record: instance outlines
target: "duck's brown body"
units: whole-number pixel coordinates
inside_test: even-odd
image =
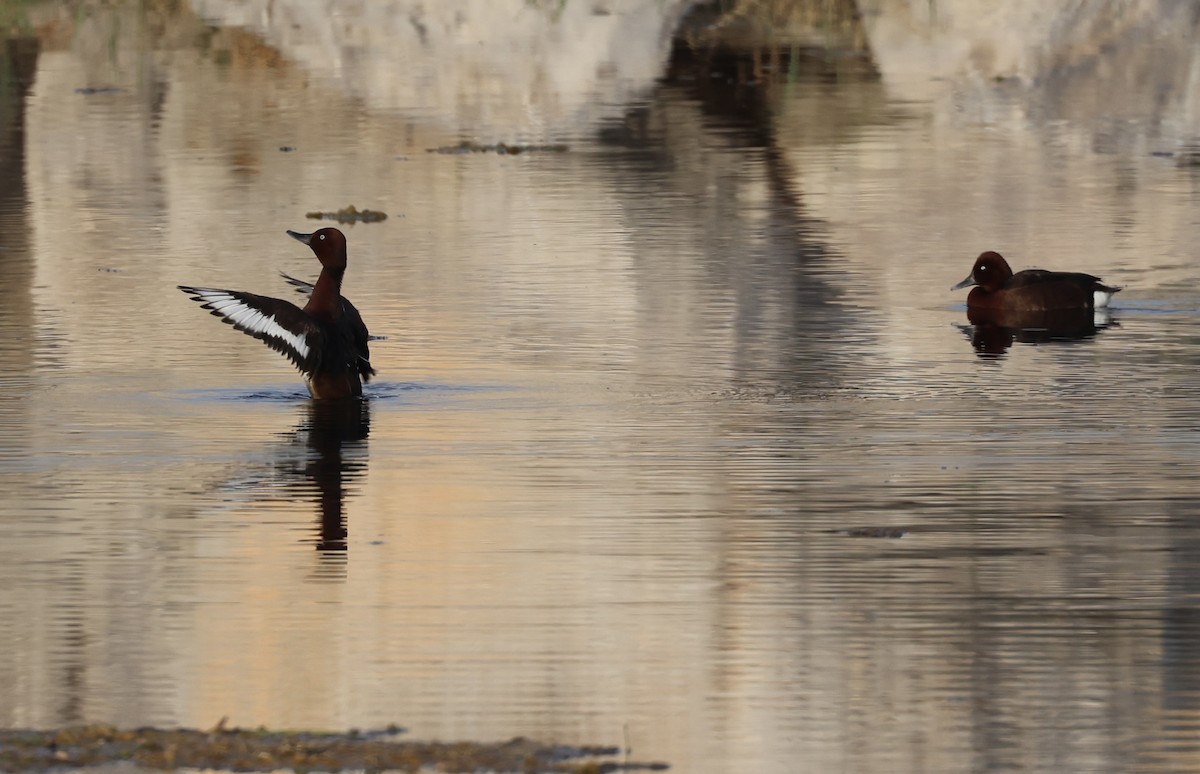
[[[1041,269],[1027,269],[1014,274],[1005,259],[995,251],[986,251],[978,257],[969,276],[952,289],[975,285],[967,297],[968,308],[1000,310],[1011,312],[1040,312],[1066,310],[1085,310],[1106,306],[1113,295],[1122,288],[1104,285],[1098,277],[1084,273],[1050,271]]]

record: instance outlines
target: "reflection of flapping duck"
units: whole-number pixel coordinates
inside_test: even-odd
[[[303,438],[309,451],[308,459],[303,471],[307,485],[314,490],[320,506],[319,511],[320,524],[317,550],[345,550],[347,531],[344,509],[346,484],[366,471],[366,456],[350,456],[350,452],[365,449],[365,441],[369,433],[369,402],[360,400],[339,400],[334,401],[315,401],[309,404],[307,419],[296,430],[297,439]]]
[[[266,450],[265,459],[240,461],[238,477],[224,480],[217,485],[220,490],[240,492],[254,502],[267,502],[312,500],[318,506],[315,544],[318,551],[345,551],[348,531],[345,513],[345,501],[353,482],[365,473],[367,466],[366,442],[370,424],[370,402],[359,399],[308,401],[294,430],[282,434],[282,439]]]

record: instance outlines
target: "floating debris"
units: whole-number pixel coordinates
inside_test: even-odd
[[[288,768],[295,771],[386,770],[418,771],[571,772],[578,774],[636,770],[666,770],[666,763],[632,763],[610,760],[621,753],[618,747],[544,745],[521,737],[495,744],[396,741],[392,739],[403,730],[394,726],[379,732],[330,733],[227,729],[224,719],[211,730],[138,728],[124,731],[104,724],[53,730],[0,730],[0,771],[44,771],[69,767],[93,767],[124,761],[148,769],[215,769],[239,771],[274,771]]]
[[[340,223],[369,222],[380,222],[386,220],[388,216],[384,212],[365,209],[360,211],[355,206],[351,205],[334,212],[306,212],[306,218],[321,220],[334,220]]]
[[[569,151],[569,146],[565,144],[552,144],[530,145],[499,143],[495,144],[481,144],[465,140],[456,145],[450,146],[442,146],[427,149],[428,153],[449,154],[494,153],[502,155],[516,155],[524,153],[563,153]]]
[[[842,530],[835,530],[835,532],[852,537],[877,538],[884,538],[895,539],[903,537],[907,534],[907,530],[902,528],[876,527],[860,527]]]
[[[284,146],[279,146],[278,151],[286,153],[295,151],[297,147],[288,145],[282,145]]]
[[[90,95],[116,93],[122,93],[126,91],[125,89],[117,87],[84,87],[75,89],[76,94]]]

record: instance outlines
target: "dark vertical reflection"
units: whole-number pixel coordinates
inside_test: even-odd
[[[705,8],[686,20],[673,43],[664,77],[642,107],[630,111],[622,124],[606,127],[600,138],[609,151],[602,157],[624,199],[642,276],[660,275],[675,246],[654,241],[662,231],[676,238],[682,228],[662,228],[655,218],[670,222],[693,218],[700,243],[687,250],[699,263],[706,297],[732,297],[733,381],[749,397],[798,397],[844,386],[859,366],[864,347],[847,345],[871,339],[876,321],[872,310],[843,302],[841,288],[855,283],[837,250],[825,240],[826,226],[807,209],[799,155],[833,149],[863,127],[898,120],[888,108],[868,51],[857,50],[838,57],[780,39],[735,40],[703,37],[710,19]],[[758,636],[777,637],[788,625],[763,635],[753,612],[762,601],[760,579],[771,578],[771,599],[803,599],[824,581],[804,558],[809,540],[804,502],[812,497],[810,484],[797,478],[823,464],[822,420],[806,412],[731,412],[723,431],[730,449],[750,449],[771,459],[748,464],[731,453],[722,472],[732,507],[771,504],[771,515],[728,518],[719,549],[720,589],[712,635],[720,658],[711,677],[722,695],[739,696],[754,679],[755,667],[739,663],[736,655],[754,650]],[[803,633],[775,673],[780,683],[804,686],[815,659],[809,621],[811,605],[779,606],[779,616],[795,618],[794,631]],[[742,708],[716,697],[712,706],[727,734],[741,723]],[[660,290],[668,306],[679,289],[669,284],[657,289],[639,281],[638,291],[649,296]],[[794,528],[794,537],[781,539],[781,533]],[[655,308],[654,298],[639,306]]]
[[[87,623],[87,612],[89,605],[85,563],[72,561],[66,568],[59,581],[62,603],[55,611],[55,623],[58,633],[56,640],[59,650],[56,654],[56,670],[60,700],[54,715],[54,722],[61,725],[76,725],[84,722],[86,718],[85,707],[88,696],[87,686],[89,637]]]
[[[18,37],[4,40],[0,68],[0,273],[4,278],[4,297],[0,309],[0,372],[7,374],[27,374],[31,372],[33,331],[35,318],[30,291],[34,269],[30,252],[30,239],[27,215],[27,187],[25,171],[25,119],[26,99],[33,85],[39,52],[38,39]]]
[[[722,4],[705,4],[684,20],[674,39],[664,76],[645,104],[629,111],[622,122],[602,128],[599,139],[609,150],[602,159],[628,204],[627,211],[643,274],[661,273],[663,254],[676,246],[655,244],[656,235],[664,232],[655,219],[695,219],[704,282],[711,288],[734,294],[735,367],[741,379],[751,383],[776,382],[772,389],[826,387],[838,384],[842,348],[830,344],[863,333],[871,312],[838,303],[845,272],[836,253],[824,239],[824,224],[807,214],[793,153],[808,144],[832,143],[857,126],[896,120],[872,96],[848,107],[837,94],[880,91],[879,77],[865,48],[830,57],[827,51],[790,42],[782,37],[755,39],[705,35]],[[819,100],[828,92],[829,110],[809,128],[782,127],[781,105],[796,95]],[[767,202],[747,202],[760,182],[767,184]]]
[[[0,290],[0,484],[9,492],[17,491],[11,484],[25,483],[8,467],[9,460],[20,460],[28,453],[31,424],[27,399],[33,371],[35,317],[31,291],[34,269],[31,257],[25,165],[25,129],[26,101],[34,81],[39,55],[39,43],[33,37],[0,38],[0,277],[4,278]],[[11,722],[14,706],[5,706],[5,698],[14,696],[17,677],[9,668],[0,670],[0,722]],[[80,620],[77,607],[70,620]],[[65,714],[71,714],[71,708],[63,708]],[[82,667],[67,667],[70,672]],[[69,674],[64,681],[74,682]],[[10,525],[0,524],[8,532]],[[6,589],[19,594],[20,589]]]
[[[5,457],[22,458],[30,447],[31,425],[28,403],[35,371],[38,317],[33,300],[32,288],[35,267],[32,255],[26,170],[26,105],[34,83],[41,49],[37,38],[13,37],[0,40],[0,276],[4,276],[0,304],[0,483],[6,478]],[[88,634],[85,613],[87,604],[84,585],[76,564],[66,564],[60,590],[62,601],[53,609],[49,645],[50,671],[46,687],[55,722],[78,723],[83,718],[86,695]],[[6,687],[9,677],[7,668],[0,677],[0,703],[13,692]]]
[[[1200,639],[1200,540],[1193,517],[1182,508],[1173,520],[1173,531],[1177,536],[1170,554],[1168,583],[1162,613],[1161,648],[1161,722],[1154,756],[1162,759],[1141,761],[1150,768],[1166,769],[1169,765],[1195,761],[1200,745],[1200,648],[1196,647]]]

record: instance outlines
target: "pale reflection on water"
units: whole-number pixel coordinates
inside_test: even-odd
[[[902,11],[885,3],[848,30],[798,12],[767,47],[735,17],[686,16],[686,4],[493,5],[447,20],[396,2],[392,13],[319,26],[320,4],[205,5],[210,17],[117,7],[78,17],[38,5],[7,55],[0,101],[0,264],[6,276],[0,322],[0,725],[18,727],[88,723],[349,728],[402,724],[418,737],[617,743],[683,771],[1172,770],[1199,768],[1200,670],[1192,645],[1200,628],[1198,278],[1195,168],[1182,156],[1192,133],[1175,68],[1161,72],[1162,120],[1112,126],[1083,108],[1042,115],[1028,52],[997,49],[959,79],[907,67]],[[316,261],[283,235],[309,212],[353,205],[387,211],[385,223],[351,226],[346,290],[371,327],[378,376],[366,404],[313,405],[284,360],[199,311],[173,288],[187,282],[288,296],[277,270],[311,278]],[[1125,288],[1109,316],[1063,327],[971,325],[954,284],[982,249],[1001,249],[1014,264],[1092,271]],[[569,150],[512,155],[427,153],[462,140],[569,144]],[[928,33],[936,45],[987,34],[949,15]],[[1132,11],[1112,55],[1143,50]],[[1091,88],[1081,69],[1064,69],[1055,94]]]

